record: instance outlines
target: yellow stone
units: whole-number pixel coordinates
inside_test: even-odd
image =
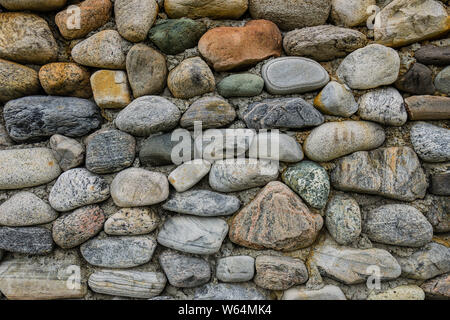
[[[105,109],[122,108],[131,103],[131,96],[126,73],[123,71],[105,70],[101,70],[94,73],[91,77],[91,85],[93,92],[95,103],[101,108]]]

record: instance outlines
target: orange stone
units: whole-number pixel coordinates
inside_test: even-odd
[[[226,71],[234,69],[248,67],[253,65],[272,56],[279,57],[282,51],[282,36],[279,29],[273,22],[265,20],[252,20],[243,27],[222,27],[214,28],[205,33],[200,40],[198,46],[201,55],[213,66],[216,71]]]

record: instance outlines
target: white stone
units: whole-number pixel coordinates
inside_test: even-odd
[[[372,11],[370,7],[376,5],[376,0],[332,0],[332,4],[331,15],[333,22],[339,25],[343,25],[349,27],[356,26],[365,23],[372,14]]]
[[[282,300],[347,300],[346,297],[342,291],[338,286],[331,285],[327,285],[322,288],[317,290],[311,290],[304,287],[297,287],[291,288],[283,292]]]
[[[198,183],[202,178],[208,174],[211,168],[211,163],[205,160],[197,159],[185,163],[179,166],[169,175],[168,179],[172,186],[179,192],[183,192],[189,189]]]
[[[244,282],[252,280],[254,276],[255,270],[255,259],[249,256],[231,256],[229,257],[220,258],[217,263],[216,271],[216,275],[219,280],[225,282]]]
[[[299,143],[292,137],[286,134],[280,133],[259,133],[253,141],[249,150],[249,157],[257,159],[267,159],[276,161],[289,162],[295,163],[301,161],[304,157],[302,149]]]

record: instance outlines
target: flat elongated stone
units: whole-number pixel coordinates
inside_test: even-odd
[[[254,276],[255,270],[255,259],[249,256],[230,256],[228,257],[221,258],[217,261],[216,272],[216,276],[220,281],[227,282],[244,282],[252,280]]]
[[[242,116],[248,127],[254,129],[298,129],[320,125],[324,122],[324,116],[310,104],[301,98],[280,98],[278,99],[270,99],[260,102],[256,102],[252,104],[244,111]]]
[[[440,47],[431,45],[427,45],[422,47],[415,52],[415,57],[418,62],[428,65],[441,65],[445,66],[450,64],[450,46],[444,46]]]
[[[295,163],[303,160],[304,156],[301,145],[292,137],[286,134],[278,133],[259,133],[253,140],[249,149],[249,158],[268,159],[276,161],[289,162]]]
[[[0,190],[19,189],[41,185],[49,182],[55,179],[60,175],[61,171],[51,150],[46,148],[33,148],[29,149],[5,150],[0,150]]]
[[[210,283],[196,290],[194,297],[195,300],[266,300],[267,298],[263,293],[258,290],[256,286],[249,284],[230,284],[222,283],[214,284]]]
[[[50,138],[49,143],[54,155],[60,166],[62,170],[66,171],[76,167],[83,163],[85,154],[85,147],[80,143],[76,140],[61,135],[55,134]]]
[[[424,172],[417,156],[411,148],[407,147],[393,147],[389,148],[382,148],[367,152],[363,151],[354,153],[339,160],[336,167],[331,174],[331,180],[333,187],[339,190],[380,195],[386,197],[406,201],[412,201],[416,199],[424,197],[428,186]]]
[[[407,257],[396,257],[396,258],[402,269],[402,276],[408,278],[420,280],[427,280],[446,273],[450,272],[450,248],[444,246],[433,242],[423,247],[418,249],[411,255]]]
[[[311,290],[301,287],[295,287],[287,290],[283,293],[282,300],[347,300],[346,297],[342,291],[338,286],[331,285],[327,285],[322,288],[317,290]]]
[[[130,168],[120,172],[116,176],[111,184],[111,195],[116,205],[120,207],[136,207],[152,205],[166,200],[169,194],[169,184],[166,176],[160,173],[154,172],[139,168]]]
[[[18,12],[4,12],[0,14],[0,32],[1,36],[0,49],[0,58],[15,61],[26,64],[44,64],[56,60],[58,56],[58,46],[46,21],[42,18],[34,14]]]
[[[305,154],[310,159],[319,162],[327,162],[354,152],[374,149],[382,145],[385,139],[384,129],[380,126],[371,122],[361,121],[346,121],[342,122],[332,122],[326,123],[314,129],[308,136],[303,145]]]
[[[56,133],[72,137],[79,137],[87,134],[100,126],[102,120],[97,106],[93,102],[89,100],[72,97],[36,96],[29,96],[9,101],[5,106],[3,111],[6,127],[11,138],[17,141],[25,141],[31,139],[35,139],[49,137]]]
[[[262,77],[264,78],[266,89],[269,93],[276,94],[289,94],[309,92],[323,87],[329,82],[330,78],[326,70],[319,64],[313,60],[307,58],[297,57],[282,57],[270,61],[264,65],[261,71]]]
[[[0,225],[15,227],[24,226],[29,226],[43,224],[50,222],[56,219],[58,215],[49,205],[35,195],[29,192],[21,192],[16,194],[0,205]]]
[[[196,254],[213,254],[219,251],[222,243],[228,232],[228,226],[226,222],[219,218],[213,218],[186,216],[175,216],[167,219],[157,237],[157,239],[159,244],[177,250],[184,252]]]
[[[157,96],[143,96],[135,100],[119,113],[115,120],[116,127],[121,130],[136,136],[145,136],[162,131],[167,131],[176,127],[181,116],[181,113],[175,105],[165,98]]]
[[[350,89],[346,86],[334,81],[328,83],[314,100],[314,106],[320,110],[321,112],[329,115],[333,115],[345,117],[349,117],[355,113],[358,109],[358,104],[355,99]]]
[[[425,300],[425,294],[423,290],[419,287],[415,285],[403,285],[378,293],[373,292],[368,296],[367,300]]]
[[[161,253],[159,257],[159,262],[167,277],[170,284],[175,287],[182,288],[191,288],[206,284],[210,280],[211,274],[211,269],[209,264],[205,259],[193,257],[170,250],[166,250]]]
[[[421,247],[430,242],[433,236],[433,230],[432,226],[421,212],[411,206],[399,204],[381,206],[368,212],[364,224],[364,231],[372,241],[388,244],[400,246],[417,247]]]
[[[204,97],[195,101],[183,115],[180,121],[180,126],[184,128],[191,129],[194,127],[194,122],[198,121],[202,122],[202,128],[205,129],[222,127],[233,122],[236,117],[236,111],[226,100],[219,97]]]
[[[208,217],[209,216],[224,216],[233,214],[240,208],[240,201],[237,197],[218,193],[207,190],[191,190],[181,193],[174,193],[162,207],[166,210],[185,214]]]
[[[389,280],[397,278],[401,275],[401,269],[399,264],[393,256],[385,250],[375,248],[367,249],[356,249],[348,247],[339,246],[334,243],[326,242],[315,247],[310,261],[314,262],[322,273],[330,277],[338,280],[346,284],[353,284],[364,283],[372,274],[370,266],[378,266],[379,272],[380,280]]]
[[[123,71],[105,70],[100,70],[91,75],[90,80],[95,102],[101,109],[111,109],[122,108],[128,105],[132,100],[127,78],[127,74]]]
[[[340,194],[332,197],[329,202],[326,211],[326,227],[330,234],[337,243],[343,245],[347,245],[358,239],[362,229],[360,208],[356,200],[349,196]]]
[[[396,87],[400,90],[408,93],[415,94],[433,94],[436,89],[433,83],[432,72],[428,67],[419,63],[415,63],[405,74],[401,75],[395,83]]]
[[[427,281],[420,286],[424,291],[427,298],[432,299],[450,299],[450,274],[446,274]]]
[[[211,167],[211,163],[205,160],[197,159],[192,161],[187,162],[179,166],[173,171],[169,175],[168,179],[170,183],[178,192],[182,192],[186,191],[191,188],[195,185],[204,177],[209,173]]]
[[[290,257],[272,256],[265,256],[261,255],[256,258],[255,266],[256,268],[256,275],[253,281],[260,287],[272,290],[285,290],[294,285],[306,282],[308,278],[308,272],[304,263],[299,259],[295,259]]]
[[[423,122],[418,122],[412,126],[410,135],[412,144],[416,152],[421,159],[428,162],[442,162],[450,160],[450,130],[427,123]]]
[[[330,25],[322,25],[324,26],[308,27],[288,32],[283,39],[283,45],[285,50],[288,55],[310,58],[316,61],[326,61],[333,60],[337,58],[343,57],[359,48],[364,47],[367,42],[366,36],[358,31],[350,29],[338,27]]]
[[[83,168],[72,169],[63,173],[58,179],[50,191],[49,198],[50,205],[57,211],[65,212],[87,205],[101,202],[109,198],[110,194],[109,185],[102,177],[95,175]]]
[[[391,87],[378,89],[365,94],[360,98],[358,114],[362,119],[377,122],[381,124],[395,126],[401,126],[405,124],[407,120],[407,116],[402,95],[395,89]]]
[[[92,172],[102,174],[116,172],[120,171],[125,168],[131,166],[135,157],[136,142],[134,137],[128,134],[118,130],[107,130],[94,133],[92,137],[89,141],[86,148],[86,168]]]
[[[429,192],[433,194],[438,195],[446,196],[450,195],[450,170],[447,171],[443,173],[441,173],[432,174],[430,177],[430,188]]]
[[[354,0],[350,2],[346,0],[332,0],[331,18],[334,23],[338,25],[342,25],[350,27],[357,26],[367,21],[371,14],[369,7],[377,4],[376,0]]]
[[[382,9],[378,15],[374,27],[375,42],[394,47],[401,46],[442,35],[450,29],[449,17],[444,4],[440,1],[428,0],[395,0]]]
[[[270,182],[255,198],[234,217],[231,224],[229,236],[231,241],[240,245],[254,249],[271,249],[289,251],[310,246],[314,241],[323,224],[323,220],[319,214],[312,214],[299,197],[285,185],[280,182]],[[271,221],[270,225],[266,221]]]
[[[157,272],[124,271],[115,270],[105,270],[95,272],[90,276],[88,282],[89,286],[93,291],[98,293],[116,296],[147,299],[157,296],[164,290],[166,283],[166,278],[163,273]]]
[[[83,298],[87,292],[87,286],[85,281],[81,281],[80,286],[68,286],[70,279],[73,275],[70,266],[74,264],[54,260],[50,263],[43,258],[38,260],[26,258],[22,258],[3,262],[0,266],[0,291],[10,300],[41,300],[64,299],[74,299]]]
[[[340,80],[346,83],[351,89],[369,89],[378,87],[384,85],[389,85],[395,82],[398,78],[400,67],[400,58],[397,52],[390,48],[377,44],[372,44],[357,50],[348,55],[342,62],[337,70],[337,74]]]
[[[446,120],[450,119],[450,97],[430,96],[426,95],[424,96],[412,96],[405,99],[406,109],[410,120]]]
[[[61,7],[64,6],[67,0],[0,0],[0,4],[7,9],[13,11],[20,11],[24,10],[39,11],[52,11]]]
[[[157,228],[160,219],[156,211],[151,208],[141,207],[143,208],[124,208],[112,215],[106,220],[104,228],[105,233],[112,235],[136,235],[147,234]]]
[[[150,236],[139,236],[137,237],[124,236],[120,237],[112,237],[101,239],[96,238],[88,241],[80,247],[83,258],[92,265],[107,268],[129,268],[138,266],[149,262],[156,247],[156,242],[154,238]]]
[[[159,10],[157,2],[154,0],[118,0],[114,2],[115,21],[118,31],[124,39],[134,42],[140,42],[146,39],[148,32],[155,21]]]
[[[8,227],[0,227],[0,249],[7,251],[32,255],[38,255],[50,253],[53,249],[54,245],[51,234],[51,231],[47,229],[39,227],[18,227],[14,228]]]
[[[102,209],[97,206],[88,206],[78,209],[73,212],[60,217],[54,223],[52,229],[53,238],[56,244],[65,249],[73,248],[85,242],[96,235],[102,230],[105,220],[105,216]]]
[[[260,95],[264,87],[264,80],[260,77],[256,75],[252,74],[235,74],[229,76],[225,78],[217,85],[217,89],[220,95],[224,97],[250,97]]]
[[[327,202],[330,191],[330,184],[328,175],[325,169],[321,166],[313,162],[305,160],[295,165],[290,167],[283,173],[282,178],[285,183],[298,194],[306,203],[314,208],[320,209],[324,208]]]
[[[19,98],[28,95],[38,94],[40,88],[38,75],[36,71],[28,67],[12,62],[6,60],[0,59],[0,102],[6,102],[10,100]]]
[[[266,20],[252,20],[246,23],[244,27],[219,27],[211,29],[203,35],[198,44],[199,52],[216,71],[225,71],[252,66],[261,61],[273,56],[278,58],[281,54],[282,44],[282,37],[280,31],[274,23]]]
[[[168,17],[175,18],[187,17],[195,19],[195,18],[208,17],[214,19],[237,19],[242,16],[247,9],[248,5],[248,0],[211,0],[206,2],[199,0],[168,0],[164,2],[165,11],[170,16]]]
[[[127,55],[126,62],[126,67],[129,81],[135,98],[138,98],[146,95],[159,94],[165,87],[168,72],[165,57],[157,51],[143,44],[137,44],[131,48]]]
[[[268,160],[242,159],[228,159],[224,160],[217,160],[212,166],[209,176],[209,185],[215,190],[221,192],[232,192],[239,191],[262,186],[274,180],[278,177],[278,166],[270,161]]]

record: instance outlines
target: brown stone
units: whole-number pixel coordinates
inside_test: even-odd
[[[55,21],[63,37],[67,39],[75,39],[82,38],[92,31],[97,29],[105,24],[111,18],[112,4],[110,0],[87,0],[75,5],[79,7],[80,21],[79,27],[73,19],[76,12],[77,11],[70,6],[59,13],[55,16]]]
[[[62,63],[53,63],[45,65],[39,70],[39,79],[42,86],[48,95],[71,96],[82,98],[89,98],[92,96],[92,92],[90,84],[90,72],[85,68],[74,63]]]
[[[198,47],[199,51],[204,58],[213,66],[216,71],[226,71],[238,68],[242,68],[254,65],[259,62],[273,56],[278,58],[281,54],[282,44],[282,37],[278,28],[273,22],[266,20],[252,20],[243,27],[223,27],[213,28],[203,35],[199,42]]]
[[[171,0],[164,0],[165,11],[170,18],[179,18],[186,17],[196,19],[194,18],[208,17],[214,19],[238,19],[244,14],[248,7],[248,0]]]
[[[5,102],[25,96],[37,94],[40,89],[38,75],[36,71],[28,67],[12,62],[6,60],[0,59],[0,102]]]
[[[0,5],[11,11],[21,11],[25,10],[38,11],[51,11],[60,8],[66,4],[67,0],[0,0]]]
[[[424,95],[422,96],[412,96],[405,99],[405,104],[409,119],[412,120],[446,120],[450,119],[450,98],[446,97],[436,96]]]
[[[110,109],[115,108],[122,108],[131,103],[131,95],[127,79],[127,74],[123,71],[105,70],[101,70],[96,72],[92,75],[90,80],[93,92],[95,103],[101,108],[106,108]]]
[[[256,197],[253,201],[243,208],[234,218],[231,225],[229,236],[232,242],[253,249],[273,249],[277,250],[290,251],[310,246],[314,241],[323,224],[323,220],[320,215],[311,213],[308,208],[302,201],[289,187],[278,181],[274,181],[269,183]]]
[[[432,299],[450,299],[450,274],[445,274],[432,279],[427,281],[423,283],[421,287],[424,291],[427,298]]]

